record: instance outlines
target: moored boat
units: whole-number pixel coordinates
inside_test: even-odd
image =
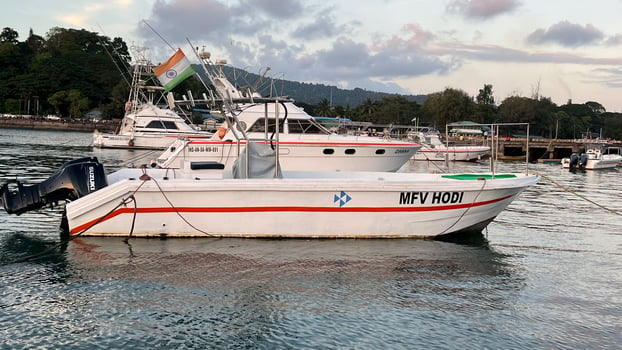
[[[150,103],[142,103],[125,115],[118,129],[113,133],[106,133],[95,130],[93,134],[93,146],[99,148],[145,149],[158,150],[164,150],[173,143],[180,137],[195,140],[209,140],[213,134],[208,132],[199,131],[188,124],[173,110],[162,108]]]
[[[615,153],[608,153],[604,142],[593,141],[593,142],[586,143],[586,152],[579,154],[573,153],[570,157],[564,158],[561,161],[562,167],[572,170],[581,169],[592,170],[616,168],[622,161],[622,155]]]
[[[278,114],[278,118],[265,118],[266,106],[260,103],[244,104],[235,118],[240,121],[237,125],[246,126],[245,133],[250,142],[265,142],[269,145],[279,144],[279,160],[283,170],[361,171],[398,171],[421,148],[421,144],[414,142],[362,136],[336,134],[329,131],[292,102],[286,102],[275,109],[274,103],[267,107],[267,113],[272,116]],[[243,150],[246,144],[246,139],[238,143],[233,128],[222,129],[209,140],[201,140],[181,138],[167,148],[156,160],[158,166],[168,168],[179,168],[182,161],[213,161],[223,163],[226,169],[231,169],[238,156],[238,149]],[[279,120],[279,132],[277,136],[274,132],[275,120]]]
[[[416,160],[439,161],[477,161],[489,157],[491,152],[491,147],[483,145],[464,145],[446,144],[441,140],[440,135],[437,131],[429,131],[425,132],[418,131],[409,133],[409,137],[416,141],[421,142],[422,146],[411,159]]]
[[[206,51],[196,53],[209,80],[215,91],[209,94],[219,96],[220,102],[190,98],[194,106],[201,103],[212,109],[213,113],[227,120],[209,140],[200,140],[189,138],[181,138],[171,145],[156,160],[158,166],[165,168],[179,168],[182,161],[212,161],[224,164],[226,169],[231,169],[240,152],[244,150],[247,141],[265,143],[274,148],[275,143],[279,143],[279,162],[283,170],[362,171],[398,171],[421,147],[421,143],[387,138],[337,134],[329,130],[318,122],[290,99],[282,98],[280,103],[264,103],[266,98],[253,91],[245,91],[238,88],[222,73],[226,60],[211,61],[210,56]],[[187,104],[189,101],[174,101],[178,104]],[[216,105],[221,110],[213,110]]]
[[[279,237],[302,238],[374,238],[427,237],[481,231],[527,187],[539,181],[537,175],[515,174],[428,174],[377,172],[280,172],[278,177],[240,177],[216,163],[185,162],[183,168],[175,170],[158,168],[123,169],[106,176],[95,158],[76,160],[57,173],[70,174],[73,167],[80,176],[72,176],[77,183],[69,186],[82,194],[60,188],[46,193],[37,188],[21,186],[15,191],[3,187],[2,200],[6,211],[17,213],[37,208],[53,200],[58,201],[60,193],[69,193],[72,200],[65,207],[68,232],[72,235],[95,236],[154,237]],[[43,193],[39,202],[21,203],[26,193]],[[45,184],[67,182],[52,180]]]
[[[115,132],[102,132],[95,130],[93,134],[93,146],[99,148],[149,149],[156,150],[163,150],[180,137],[185,137],[191,139],[210,139],[213,133],[199,130],[184,119],[174,110],[175,106],[170,104],[166,107],[161,103],[155,103],[164,99],[164,88],[156,85],[146,85],[154,76],[152,71],[153,65],[144,56],[141,49],[137,47],[133,47],[136,62],[133,68],[132,79],[128,100],[125,105],[125,113],[119,126]]]

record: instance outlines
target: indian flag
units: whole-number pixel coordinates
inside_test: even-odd
[[[154,68],[153,71],[167,92],[171,90],[180,83],[195,73],[195,72],[190,62],[186,57],[181,49],[178,49],[174,55],[169,58],[166,62]]]

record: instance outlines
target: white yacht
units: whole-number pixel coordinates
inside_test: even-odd
[[[209,140],[200,140],[189,138],[181,138],[167,148],[156,161],[157,166],[169,168],[180,168],[182,160],[195,162],[204,161],[212,161],[224,164],[225,169],[230,169],[238,157],[238,150],[243,150],[247,142],[269,143],[272,148],[278,142],[280,166],[285,170],[362,171],[397,171],[410,159],[421,146],[418,142],[396,140],[388,138],[337,134],[327,129],[289,99],[285,98],[273,98],[277,103],[264,103],[265,98],[254,92],[238,89],[227,79],[221,67],[226,63],[223,59],[212,63],[207,52],[196,53],[201,58],[203,67],[217,95],[225,101],[225,106],[214,114],[219,113],[227,120]],[[175,101],[179,104],[191,102],[196,104],[200,101],[189,97],[188,101]],[[235,120],[236,127],[229,127]]]
[[[136,60],[133,72],[129,97],[125,107],[125,114],[120,125],[114,133],[103,133],[96,130],[93,135],[93,146],[101,148],[152,149],[163,150],[181,136],[191,139],[209,139],[213,133],[199,130],[173,110],[175,106],[169,102],[166,107],[167,100],[158,105],[155,101],[164,100],[164,89],[159,86],[148,86],[144,83],[149,79],[153,78],[152,65],[144,56],[140,48],[132,47]]]

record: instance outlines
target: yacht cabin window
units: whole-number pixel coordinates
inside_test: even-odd
[[[259,118],[248,128],[248,132],[265,132],[265,118]],[[275,131],[275,118],[268,118],[268,132],[271,133]],[[280,125],[279,128],[279,132],[283,134],[283,130],[284,126]]]
[[[326,131],[312,121],[307,119],[288,118],[287,121],[288,133],[293,134],[326,134]],[[250,132],[265,132],[265,118],[258,118],[248,130]],[[268,118],[268,132],[271,133],[275,131],[275,118]],[[284,126],[280,125],[279,133],[283,133]]]
[[[172,121],[153,120],[146,125],[145,128],[158,129],[174,129],[174,130],[178,129],[176,124]]]
[[[288,119],[289,134],[295,134],[293,133],[300,134],[302,133],[307,134],[325,134],[324,130],[322,130],[319,126],[308,119]]]

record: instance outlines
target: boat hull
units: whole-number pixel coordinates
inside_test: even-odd
[[[219,179],[197,176],[193,179],[158,178],[159,173],[141,181],[138,174],[126,174],[119,177],[132,178],[119,181],[66,205],[66,215],[70,234],[90,236],[179,237],[277,237],[300,238],[381,238],[432,237],[454,233],[480,231],[514,200],[521,191],[539,180],[534,175],[500,179],[454,179],[432,174],[384,173],[342,173],[334,172],[325,177],[285,174],[283,179]]]
[[[590,170],[608,169],[615,168],[622,163],[622,157],[618,156],[606,157],[608,156],[603,156],[603,159],[588,159],[583,169]],[[561,163],[563,168],[570,168],[570,158],[562,158]]]
[[[178,133],[162,134],[141,134],[127,135],[102,133],[96,132],[93,136],[93,146],[99,148],[131,149],[164,150],[182,136],[190,139],[203,140],[208,140],[211,138],[211,134],[182,134]]]
[[[443,149],[433,149],[422,147],[413,157],[412,159],[420,161],[424,160],[427,161],[445,161],[446,159],[450,161],[475,161],[483,159],[490,156],[490,147],[467,147],[465,148],[457,147],[453,149],[451,147],[449,150]]]
[[[312,169],[318,171],[384,171],[393,172],[399,170],[417,151],[421,146],[417,144],[382,142],[349,141],[326,139],[328,140],[288,141],[279,141],[279,161],[281,168],[285,171],[300,171]],[[210,141],[195,141],[188,143],[182,140],[174,144],[158,158],[158,165],[165,167],[179,168],[181,163],[185,161],[209,161],[222,163],[227,170],[232,169],[233,165],[238,157],[238,147],[236,142]],[[245,147],[245,142],[241,142],[240,153]]]

